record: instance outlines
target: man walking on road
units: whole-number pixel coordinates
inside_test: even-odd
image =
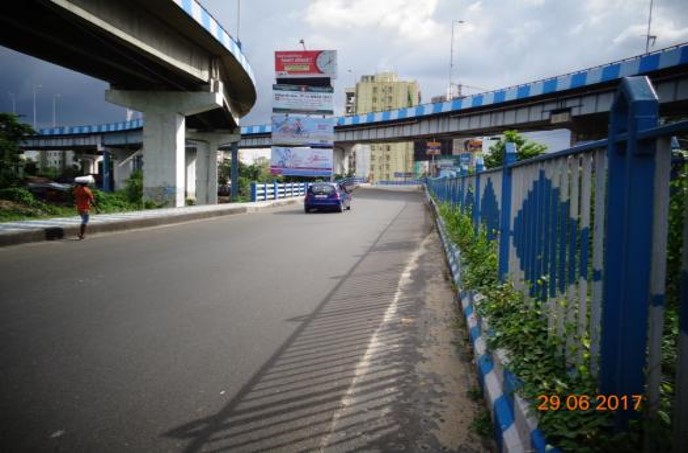
[[[81,217],[80,231],[78,235],[79,240],[83,240],[85,238],[86,228],[89,221],[90,211],[91,206],[95,207],[95,200],[92,192],[88,187],[88,183],[79,181],[77,186],[74,190],[74,197],[77,211]]]

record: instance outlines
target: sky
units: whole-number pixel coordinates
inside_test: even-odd
[[[651,34],[657,37],[650,51],[688,42],[688,0],[288,0],[199,0],[233,38],[237,36],[255,74],[258,95],[256,106],[239,122],[243,126],[270,123],[271,89],[274,82],[274,51],[302,49],[301,39],[308,50],[334,49],[338,51],[338,77],[335,81],[335,114],[342,115],[344,100],[343,90],[361,77],[383,71],[395,71],[401,80],[418,81],[424,104],[432,97],[446,93],[450,80],[463,86],[463,94],[470,94],[521,84],[635,56],[645,52],[651,2],[652,6]],[[127,111],[104,101],[106,83],[0,46],[0,111],[17,112],[29,125],[34,123],[33,97],[36,92],[36,121],[38,127],[67,126],[108,123],[125,120]]]

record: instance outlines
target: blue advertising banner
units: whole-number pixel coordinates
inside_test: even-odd
[[[276,145],[299,146],[317,146],[329,147],[333,146],[334,140],[334,118],[311,117],[296,115],[276,114],[272,116],[272,143]]]
[[[273,146],[271,152],[271,174],[290,176],[331,176],[333,173],[333,148],[285,147],[277,147]]]

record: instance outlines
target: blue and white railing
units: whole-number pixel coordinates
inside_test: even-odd
[[[498,241],[500,278],[512,282],[532,297],[545,301],[549,306],[547,322],[550,332],[564,340],[568,363],[587,365],[597,377],[601,395],[646,395],[647,414],[654,417],[659,405],[667,248],[668,211],[671,174],[671,140],[673,136],[688,133],[688,121],[658,127],[658,99],[647,77],[631,77],[623,80],[612,106],[609,139],[516,163],[514,146],[508,146],[504,167],[471,175],[429,180],[427,189],[440,201],[446,201],[472,214],[475,226],[484,225],[490,236]],[[674,422],[676,451],[688,450],[688,275],[688,221],[684,227],[683,285],[681,307]],[[491,353],[484,351],[477,356],[481,371],[491,372],[500,361]],[[629,410],[614,413],[616,426],[624,428],[635,414]],[[467,317],[475,317],[472,305],[474,295],[463,295]],[[589,338],[590,344],[588,364],[582,346]],[[510,413],[501,418],[514,422],[516,414]],[[448,255],[460,252],[447,245]],[[512,398],[509,408],[519,407]],[[572,334],[565,326],[576,326]]]
[[[683,43],[672,47],[567,74],[451,100],[446,102],[424,104],[407,108],[342,117],[336,118],[336,127],[362,125],[387,121],[421,118],[427,116],[479,107],[490,106],[507,102],[525,100],[529,98],[616,81],[625,77],[645,74],[649,72],[688,65],[688,43]],[[139,129],[143,124],[141,119],[104,125],[77,126],[40,129],[39,135],[73,135]],[[218,30],[219,25],[213,25],[214,19],[192,0],[175,0],[182,8],[211,33]],[[262,135],[271,134],[271,124],[241,126],[241,136]],[[236,51],[234,41],[225,32],[222,36],[222,41],[232,52]],[[239,52],[234,55],[244,63],[245,57]],[[253,77],[250,67],[245,65],[246,72]]]
[[[301,197],[305,196],[308,185],[308,183],[280,183],[276,182],[264,183],[251,182],[251,200],[252,202]]]
[[[280,183],[276,182],[264,183],[251,182],[251,202],[283,199],[299,197],[304,197],[311,182],[291,183]],[[335,181],[344,185],[358,185],[366,181],[362,178],[356,178],[352,177]]]
[[[231,36],[211,14],[196,0],[173,0],[183,11],[202,27],[218,42],[227,50],[228,50],[244,69],[255,86],[255,76],[251,67],[246,57],[243,53],[241,49],[240,43],[234,40]]]

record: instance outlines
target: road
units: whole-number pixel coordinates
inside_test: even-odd
[[[300,204],[258,213],[90,237],[84,241],[69,240],[0,248],[0,451],[122,452],[203,451],[484,451],[469,426],[478,408],[465,394],[476,385],[471,367],[457,352],[456,310],[432,219],[419,192],[396,192],[368,189],[355,192],[351,212],[304,214]]]

